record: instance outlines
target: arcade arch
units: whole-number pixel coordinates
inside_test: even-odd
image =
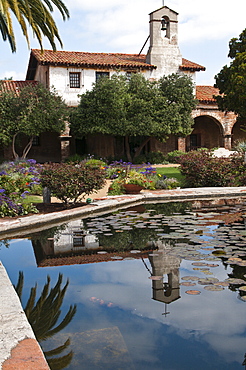
[[[242,121],[238,120],[238,122],[237,120],[233,126],[232,131],[232,149],[234,145],[235,145],[237,141],[246,141],[246,121]]]
[[[224,131],[222,126],[220,122],[215,118],[208,115],[201,115],[194,118],[195,123],[194,124],[192,133],[186,138],[186,151],[193,150],[203,147],[210,149],[217,147],[224,147]]]

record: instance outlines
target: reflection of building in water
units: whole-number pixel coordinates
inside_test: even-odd
[[[53,240],[51,240],[54,250],[53,254],[61,254],[71,252],[76,252],[87,249],[96,249],[100,246],[96,236],[88,233],[87,231],[83,230],[83,222],[80,220],[76,220],[67,224],[64,229],[60,233],[55,235]]]
[[[46,239],[32,240],[33,245],[36,258],[38,264],[42,260],[48,256],[69,255],[78,253],[85,250],[91,250],[98,249],[99,245],[98,240],[96,236],[88,233],[87,231],[83,230],[83,222],[80,220],[77,220],[70,222],[64,226],[52,237]]]
[[[148,256],[152,267],[152,276],[163,276],[163,280],[153,280],[152,283],[153,295],[153,299],[165,303],[170,303],[180,298],[179,281],[179,270],[181,259],[170,254],[172,248],[170,245],[157,241],[154,246],[158,246],[158,255]]]

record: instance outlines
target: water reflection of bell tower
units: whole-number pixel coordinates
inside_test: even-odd
[[[158,242],[158,256],[148,256],[152,267],[152,276],[163,276],[163,280],[152,280],[153,299],[168,304],[180,298],[179,277],[179,269],[181,261],[180,259],[170,254],[171,248],[169,245],[165,245],[164,243]]]

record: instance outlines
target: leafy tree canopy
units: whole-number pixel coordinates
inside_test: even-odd
[[[56,50],[55,39],[56,39],[62,44],[56,24],[51,14],[53,10],[53,3],[62,15],[63,20],[69,17],[69,12],[62,0],[24,0],[26,1],[18,0],[0,0],[0,30],[4,41],[8,41],[10,44],[12,52],[16,52],[16,44],[11,15],[15,16],[29,45],[29,39],[27,29],[27,24],[32,28],[33,33],[37,38],[42,49],[42,36],[47,37],[53,49]]]
[[[71,116],[70,120],[72,132],[79,137],[89,134],[94,134],[99,133],[125,137],[126,156],[131,160],[129,145],[129,136],[146,136],[145,141],[140,145],[135,154],[137,156],[150,137],[155,137],[161,140],[167,139],[170,134],[183,135],[188,135],[191,131],[193,121],[191,117],[191,110],[195,107],[196,103],[194,98],[192,81],[187,77],[174,74],[167,77],[162,78],[157,82],[150,81],[140,74],[133,74],[129,81],[125,76],[115,74],[110,78],[102,78],[94,85],[92,90],[87,92],[81,96],[80,104]]]
[[[1,82],[0,85],[0,141],[5,145],[12,143],[12,147],[13,155],[16,160],[19,157],[15,147],[17,134],[24,134],[29,137],[29,141],[23,152],[21,157],[25,158],[31,148],[33,137],[47,131],[60,132],[65,129],[65,122],[68,113],[67,108],[64,102],[54,91],[50,91],[40,84],[27,86],[21,89],[17,94],[11,91],[5,92],[1,90]]]
[[[228,67],[226,64],[221,70],[215,77],[216,82],[215,87],[219,88],[220,96],[216,96],[216,98],[219,108],[224,111],[232,111],[238,114],[239,118],[246,118],[246,29],[240,34],[239,38],[233,38],[229,43],[229,52],[228,56],[233,60]]]

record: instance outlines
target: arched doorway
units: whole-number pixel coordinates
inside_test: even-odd
[[[197,149],[201,147],[211,149],[217,147],[223,147],[224,145],[223,133],[223,129],[219,121],[214,118],[209,116],[203,115],[204,116],[199,116],[194,119],[195,122],[192,133],[186,138],[186,150],[188,151]]]

